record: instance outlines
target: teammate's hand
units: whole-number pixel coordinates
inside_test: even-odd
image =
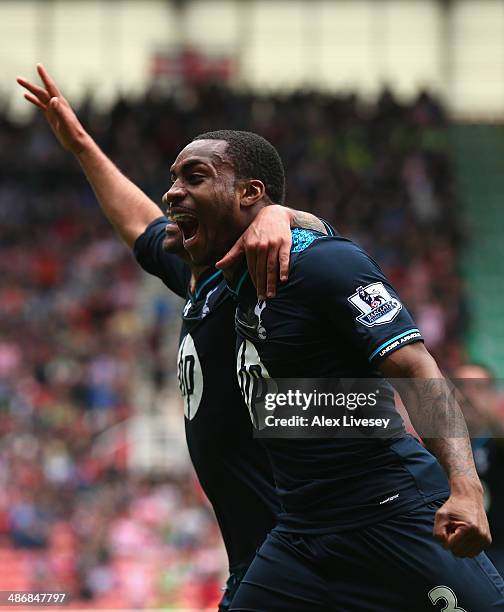
[[[215,264],[218,269],[226,268],[236,263],[244,252],[246,256],[249,272],[257,291],[258,298],[263,299],[275,297],[278,279],[284,283],[288,278],[290,251],[292,242],[291,231],[291,213],[286,207],[278,205],[271,205],[263,208],[248,228],[224,257]]]
[[[43,111],[52,130],[63,147],[76,155],[82,152],[89,137],[67,101],[61,94],[56,85],[43,66],[38,63],[37,71],[45,87],[41,87],[21,77],[17,77],[17,82],[30,93],[24,93],[24,98]]]
[[[453,554],[459,557],[473,557],[477,555],[490,545],[492,540],[486,514],[483,505],[483,501],[481,493],[471,494],[452,493],[443,506],[438,510],[436,514],[433,532],[434,537],[439,540],[444,548],[451,550]]]

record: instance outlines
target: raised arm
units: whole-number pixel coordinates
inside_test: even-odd
[[[44,86],[42,87],[20,77],[16,80],[26,91],[25,98],[43,111],[50,126],[62,146],[77,158],[93,189],[104,214],[127,245],[133,247],[148,225],[162,214],[158,206],[123,174],[103,152],[81,124],[68,102],[62,95],[55,83],[43,66],[39,64],[36,68]],[[258,291],[264,297],[274,295],[279,275],[281,280],[287,280],[291,242],[290,227],[303,227],[327,233],[324,224],[311,214],[293,210],[282,206],[272,205],[263,210],[225,258],[219,262],[219,267],[228,267],[245,252],[250,270]],[[180,250],[172,250],[166,241],[167,252],[180,254]],[[167,268],[162,275],[165,279],[171,274]],[[166,265],[171,264],[173,260],[164,259]],[[163,262],[156,267],[163,268]]]
[[[144,231],[150,222],[162,215],[158,206],[126,177],[101,150],[79,121],[67,100],[62,96],[55,83],[42,65],[37,65],[37,71],[43,83],[43,88],[23,78],[18,78],[17,82],[26,89],[25,98],[43,111],[50,126],[61,145],[76,156],[94,191],[102,210],[119,235],[129,247],[133,247],[136,240]]]
[[[438,368],[436,362],[420,342],[403,347],[393,353],[380,364],[380,369],[386,376],[398,380],[396,387],[400,393],[413,425],[422,438],[426,446],[437,458],[446,472],[450,485],[450,497],[437,513],[434,528],[434,536],[457,556],[475,556],[491,543],[490,531],[483,504],[483,489],[476,471],[469,437],[464,419],[453,393]]]

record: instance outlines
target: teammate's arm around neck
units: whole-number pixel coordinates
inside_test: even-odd
[[[256,288],[259,300],[275,297],[278,281],[285,282],[288,278],[291,245],[292,245],[291,229],[296,227],[317,231],[327,235],[327,230],[323,222],[315,216],[309,213],[292,209],[282,205],[272,204],[262,208],[247,229],[223,258],[217,262],[216,267],[225,270],[231,269],[238,264],[243,254],[245,254],[250,275]]]

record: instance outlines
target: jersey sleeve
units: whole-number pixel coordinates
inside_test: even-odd
[[[135,242],[133,249],[136,259],[142,268],[149,273],[156,276],[162,280],[167,287],[183,298],[186,296],[187,289],[191,274],[189,267],[176,255],[168,253],[163,249],[163,241],[165,237],[165,231],[166,225],[171,222],[163,216],[156,219],[149,224],[143,234],[140,235]]]
[[[357,245],[345,239],[337,238],[319,240],[299,256],[298,263],[300,276],[303,280],[302,289],[306,299],[313,301],[312,305],[336,331],[366,357],[369,362],[376,363],[405,345],[423,340],[421,333],[397,293],[388,281],[376,262]]]

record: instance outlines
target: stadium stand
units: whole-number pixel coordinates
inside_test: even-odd
[[[500,298],[504,290],[501,268],[502,243],[500,237],[504,219],[501,200],[504,184],[501,161],[504,156],[504,130],[498,126],[469,125],[453,127],[451,133],[454,168],[460,187],[460,201],[464,208],[468,226],[468,235],[466,255],[464,263],[464,276],[467,281],[467,291],[471,298],[472,310],[471,316],[472,320],[468,336],[469,351],[475,360],[490,364],[499,377],[504,376],[504,326],[501,315]],[[483,240],[475,238],[482,235]]]

